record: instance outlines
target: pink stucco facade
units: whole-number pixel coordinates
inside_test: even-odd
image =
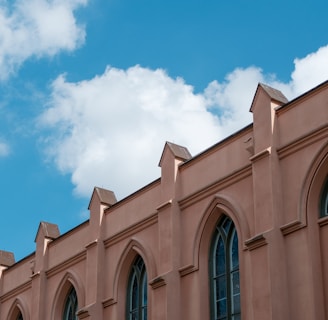
[[[15,263],[11,253],[0,251],[0,320],[16,320],[19,312],[24,320],[62,320],[64,304],[69,290],[73,285],[78,299],[77,319],[118,320],[126,319],[127,291],[131,265],[137,255],[142,257],[147,271],[148,320],[211,319],[209,255],[214,230],[222,215],[228,216],[234,223],[238,238],[241,314],[242,320],[295,320],[328,320],[328,216],[320,214],[320,204],[328,174],[328,81],[289,102],[280,92],[261,84],[257,88],[250,110],[254,123],[192,158],[186,148],[166,142],[159,162],[162,177],[118,202],[111,191],[95,188],[90,201],[90,219],[61,236],[56,225],[42,222],[36,233],[34,253]]]

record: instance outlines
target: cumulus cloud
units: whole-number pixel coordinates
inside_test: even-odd
[[[64,172],[72,173],[72,179],[78,194],[89,195],[94,185],[103,186],[114,190],[118,196],[123,196],[151,181],[159,176],[157,165],[163,147],[166,140],[186,145],[194,152],[215,142],[222,134],[218,118],[206,109],[206,99],[201,95],[194,94],[192,87],[184,83],[182,79],[172,79],[162,70],[152,70],[136,66],[125,71],[108,67],[103,74],[90,80],[76,83],[68,83],[62,75],[54,81],[51,106],[41,117],[41,123],[57,129],[51,140],[52,147],[48,150],[55,160],[58,167]]]
[[[123,70],[108,67],[104,73],[91,79],[75,83],[68,82],[62,74],[52,83],[52,95],[47,109],[40,118],[40,123],[52,130],[46,141],[48,154],[62,172],[71,174],[76,193],[83,196],[90,196],[93,186],[97,185],[113,190],[119,198],[136,190],[159,176],[157,165],[165,141],[170,141],[186,146],[194,154],[199,152],[251,122],[251,115],[248,111],[258,82],[263,82],[281,90],[290,99],[313,87],[328,78],[328,47],[324,47],[302,59],[294,60],[295,68],[289,83],[280,82],[275,75],[265,74],[259,67],[238,68],[229,73],[222,82],[216,80],[210,83],[203,93],[195,94],[193,87],[187,84],[181,78],[173,79],[162,69],[152,70],[138,66]]]
[[[327,46],[319,48],[316,52],[309,54],[304,58],[300,59],[298,58],[294,60],[295,68],[291,76],[292,79],[290,85],[293,97],[294,96],[298,95],[308,90],[322,82],[326,81],[328,78],[328,44]]]
[[[85,34],[84,27],[78,24],[74,15],[74,11],[87,3],[87,0],[17,0],[11,5],[6,1],[0,1],[0,80],[5,80],[16,71],[23,62],[31,57],[35,57],[52,56],[63,50],[70,51],[74,50],[84,42]]]

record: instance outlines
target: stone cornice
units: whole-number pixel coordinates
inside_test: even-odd
[[[249,251],[251,251],[258,248],[263,246],[267,244],[266,238],[265,238],[263,234],[260,234],[253,237],[252,238],[245,241],[245,245]]]
[[[324,139],[328,137],[328,125],[326,124],[312,131],[311,132],[301,136],[285,145],[279,148],[278,148],[277,152],[280,159],[282,159],[297,151],[306,147],[322,139]]]
[[[89,249],[97,245],[98,243],[98,239],[96,239],[92,241],[85,246],[86,249]]]
[[[252,163],[262,159],[270,155],[271,153],[271,147],[268,148],[263,150],[259,152],[251,157],[250,156],[250,160]]]
[[[156,289],[165,285],[166,285],[166,282],[164,278],[160,276],[158,277],[157,277],[151,281],[150,281],[149,285],[153,288],[151,289]]]
[[[117,301],[112,298],[108,298],[110,299],[107,299],[102,302],[103,306],[103,308],[106,308],[111,306],[117,303]]]
[[[233,172],[198,190],[192,193],[186,197],[178,201],[181,210],[182,210],[207,197],[231,185],[236,183],[241,180],[251,175],[252,173],[252,169],[251,164],[249,164]]]
[[[158,211],[164,210],[166,208],[172,205],[172,201],[173,203],[172,199],[171,199],[167,201],[158,206],[156,209]]]
[[[318,221],[319,226],[322,227],[328,225],[328,216],[324,217],[321,217]]]
[[[111,236],[105,240],[104,239],[104,244],[105,248],[106,248],[142,230],[147,228],[152,225],[156,224],[158,220],[158,215],[157,211],[146,218],[139,221],[122,230]]]
[[[0,297],[0,302],[3,302],[11,298],[16,297],[23,292],[30,289],[32,286],[32,280],[29,280],[24,283],[5,293]]]
[[[183,277],[192,273],[198,270],[198,267],[197,267],[193,265],[189,265],[185,266],[179,269],[180,277]]]
[[[78,319],[84,319],[89,317],[90,315],[88,310],[81,309],[83,310],[79,310],[77,313]]]
[[[291,233],[299,230],[305,227],[306,227],[306,223],[305,225],[302,221],[296,220],[280,227],[280,229],[283,235],[285,236]]]
[[[82,251],[68,259],[60,263],[46,271],[46,275],[48,278],[64,270],[66,270],[73,265],[77,263],[86,259],[86,250],[84,250]]]

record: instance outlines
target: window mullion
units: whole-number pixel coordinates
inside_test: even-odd
[[[229,244],[230,236],[230,229],[225,239],[225,243],[226,261],[226,280],[227,308],[227,319],[229,319],[230,320],[232,315],[232,306],[231,301],[232,297],[231,286],[231,275],[230,258],[231,254],[230,249],[230,242]]]

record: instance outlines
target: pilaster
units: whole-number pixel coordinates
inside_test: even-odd
[[[35,240],[36,244],[35,259],[32,263],[32,290],[31,320],[38,320],[46,318],[46,309],[45,311],[47,290],[46,272],[48,265],[48,243],[60,236],[58,225],[46,222],[41,222],[39,226]]]
[[[93,192],[89,205],[90,215],[90,238],[92,241],[86,246],[87,254],[86,289],[87,287],[85,306],[78,312],[79,319],[89,319],[93,318],[98,320],[102,320],[103,316],[103,306],[104,280],[105,276],[104,263],[105,250],[103,240],[104,242],[104,211],[117,202],[115,195],[112,191],[96,187]]]
[[[166,319],[176,320],[180,319],[181,300],[180,289],[180,275],[178,271],[180,258],[180,210],[177,201],[176,196],[179,185],[179,165],[184,162],[190,159],[191,155],[185,147],[168,142],[166,142],[159,164],[161,168],[161,197],[163,202],[157,209],[158,213],[160,262],[159,263],[159,274],[163,276],[165,280],[159,283],[163,284],[157,290],[156,294],[163,296],[161,302],[163,305],[163,310]]]
[[[266,305],[267,312],[257,307],[256,309],[259,314],[253,316],[256,318],[260,317],[269,320],[278,319],[288,319],[288,292],[281,290],[286,282],[287,276],[287,271],[285,251],[283,243],[283,237],[280,231],[280,226],[282,222],[283,209],[282,200],[282,186],[280,165],[277,152],[279,133],[279,124],[275,109],[287,102],[287,100],[281,92],[262,84],[259,84],[252,103],[251,110],[253,114],[253,120],[254,154],[250,159],[252,166],[253,185],[254,193],[254,210],[255,238],[260,235],[264,238],[267,245],[255,247],[250,252],[251,260],[257,261],[262,267],[260,271],[255,264],[252,267],[254,281],[253,302],[253,306]],[[257,288],[256,282],[259,278],[262,285]]]

